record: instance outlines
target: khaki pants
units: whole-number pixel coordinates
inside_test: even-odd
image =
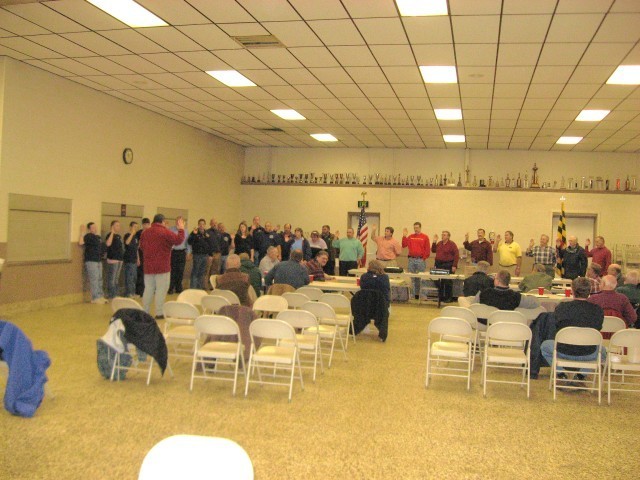
[[[395,259],[391,260],[387,260],[377,259],[379,261],[385,266],[383,267],[398,267],[397,262]]]
[[[514,265],[507,267],[500,265],[498,265],[498,269],[501,270],[505,270],[509,272],[512,277],[515,276],[515,272],[517,265],[518,264],[514,264]]]
[[[211,285],[209,280],[211,275],[220,275],[221,259],[221,253],[215,253],[210,257],[208,257],[207,262],[207,267],[205,270],[205,277],[203,280],[204,289],[211,290]]]

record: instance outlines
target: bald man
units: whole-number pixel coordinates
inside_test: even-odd
[[[578,277],[585,277],[588,260],[584,249],[578,244],[578,240],[576,236],[569,236],[567,248],[563,248],[559,239],[556,242],[556,246],[557,256],[562,259],[564,270],[563,278],[572,280]]]
[[[628,327],[635,324],[637,320],[637,314],[630,302],[628,297],[623,294],[616,292],[617,282],[615,277],[611,275],[605,275],[601,281],[601,292],[597,294],[591,295],[588,299],[589,302],[600,306],[604,311],[605,315],[616,316],[624,319]]]

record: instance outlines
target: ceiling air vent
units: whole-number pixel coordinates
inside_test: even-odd
[[[256,35],[254,36],[240,36],[232,37],[235,41],[241,45],[246,48],[285,48],[285,45],[281,43],[279,39],[272,35]]]
[[[260,128],[256,129],[256,130],[264,132],[277,133],[284,132],[284,130],[280,128],[276,127],[271,127],[267,128]]]

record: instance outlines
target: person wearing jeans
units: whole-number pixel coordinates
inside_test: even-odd
[[[180,245],[184,239],[184,220],[181,216],[176,219],[177,234],[171,231],[164,225],[165,217],[161,214],[155,214],[151,227],[144,231],[140,240],[140,247],[144,255],[144,270],[145,288],[143,298],[143,307],[146,312],[150,312],[151,303],[155,295],[156,319],[164,319],[163,308],[169,286],[171,266],[171,250],[174,245]]]
[[[105,240],[105,244],[107,248],[107,298],[112,299],[118,295],[119,285],[119,279],[124,257],[124,249],[122,239],[120,235],[120,222],[116,220],[111,222],[110,231],[107,235]]]
[[[593,328],[597,330],[601,330],[604,318],[604,312],[600,306],[588,302],[587,299],[590,295],[591,285],[588,279],[584,277],[578,277],[572,281],[573,301],[560,303],[555,309],[554,314],[556,321],[556,332],[563,328],[572,326],[574,327]],[[597,346],[581,346],[562,344],[558,344],[557,358],[580,361],[596,360]],[[550,366],[552,364],[555,344],[554,340],[546,340],[541,343],[540,352]],[[582,370],[574,378],[579,381],[585,381],[584,374],[586,370]],[[602,362],[606,357],[606,350],[602,347]],[[567,379],[565,372],[561,372],[558,376],[562,379]]]
[[[408,271],[411,273],[418,273],[426,271],[426,260],[430,254],[430,244],[429,237],[425,234],[421,233],[421,222],[415,222],[413,226],[414,230],[413,234],[409,235],[407,227],[403,229],[402,248],[408,248]],[[413,278],[414,290],[415,299],[419,299],[421,279],[417,278]]]
[[[123,259],[124,263],[125,285],[125,297],[134,297],[136,294],[137,272],[139,260],[138,259],[138,254],[139,236],[137,235],[138,227],[138,223],[133,220],[130,224],[130,229],[128,233],[124,235],[125,250]]]
[[[80,235],[78,243],[79,246],[84,246],[84,263],[87,279],[89,283],[91,295],[91,303],[98,304],[102,304],[107,303],[103,291],[102,266],[102,254],[103,246],[101,238],[97,233],[97,227],[94,222],[90,222],[86,225],[80,226]]]

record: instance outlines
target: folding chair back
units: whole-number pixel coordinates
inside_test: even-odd
[[[491,306],[478,303],[474,303],[469,306],[469,309],[473,311],[476,315],[476,319],[488,319],[489,315],[494,312],[499,310],[496,308]],[[481,327],[479,327],[480,331],[484,329],[484,325]]]
[[[201,301],[203,297],[209,295],[205,290],[197,289],[185,289],[178,295],[177,300],[179,302],[184,302],[189,303],[199,308],[201,307]]]
[[[530,349],[523,350],[523,346],[532,340],[532,331],[527,325],[519,322],[506,322],[500,321],[489,326],[486,333],[482,378],[483,388],[483,394],[486,398],[487,383],[503,383],[516,384],[527,387],[527,398],[529,398],[530,390]],[[493,379],[488,379],[488,371],[490,367],[496,369],[514,369],[522,372],[522,378],[519,382],[511,380]],[[507,348],[511,345],[515,348]]]
[[[199,334],[216,335],[235,335],[240,339],[240,333],[238,325],[233,319],[222,315],[201,315],[196,319],[194,324],[195,328]]]
[[[529,324],[535,320],[540,314],[548,312],[543,306],[539,306],[533,309],[527,308],[517,307],[514,311],[521,313],[527,319]]]
[[[315,301],[309,301],[301,306],[301,309],[310,312],[315,315],[319,323],[322,323],[323,319],[335,320],[336,316],[335,310],[328,304]]]
[[[505,341],[522,342],[531,341],[532,333],[531,329],[525,324],[517,322],[501,322],[503,321],[489,325],[486,335],[486,341],[487,345],[491,345],[496,341]]]
[[[202,307],[205,314],[213,314],[218,313],[219,309],[225,306],[232,304],[224,297],[216,295],[207,295],[202,298]]]
[[[522,313],[515,311],[501,310],[497,310],[489,315],[487,318],[487,325],[489,326],[496,323],[501,322],[521,323],[527,327],[529,323],[526,317]]]
[[[467,378],[467,390],[470,390],[471,373],[473,356],[472,349],[474,342],[475,334],[470,324],[465,319],[449,317],[437,317],[430,322],[428,327],[427,364],[425,386],[428,387],[432,376],[446,376]],[[445,361],[445,365],[441,366],[440,361]]]
[[[225,298],[229,301],[230,304],[235,305],[241,305],[240,301],[238,297],[233,291],[227,290],[218,289],[214,289],[210,294],[212,295],[221,296]]]
[[[253,342],[254,337],[259,337],[259,338],[276,340],[281,339],[295,339],[296,338],[294,329],[290,324],[282,320],[274,319],[255,319],[250,325],[250,334]]]
[[[302,310],[285,310],[278,313],[276,319],[284,321],[289,324],[295,329],[304,329],[318,326],[318,322],[315,316],[310,312]]]
[[[288,303],[286,299],[281,296],[271,295],[263,295],[256,300],[253,305],[253,311],[260,311],[264,313],[278,313],[284,310],[288,310]]]
[[[113,313],[123,308],[143,310],[143,308],[138,302],[131,298],[123,297],[115,297],[111,302],[111,306]]]
[[[287,301],[289,309],[297,309],[301,307],[306,302],[310,301],[309,297],[301,293],[291,292],[286,292],[281,295]]]
[[[621,330],[626,330],[627,326],[624,320],[620,318],[612,316],[605,316],[602,327],[599,331],[603,334],[607,333],[612,334]]]
[[[435,334],[459,337],[467,341],[471,341],[473,338],[473,331],[469,322],[461,318],[447,317],[438,317],[429,322],[428,331],[429,335]]]
[[[317,302],[325,303],[333,307],[335,311],[341,310],[345,310],[345,312],[351,314],[351,300],[343,295],[339,293],[323,293]]]
[[[440,316],[443,317],[458,318],[466,320],[471,326],[471,327],[475,329],[477,325],[477,318],[475,313],[471,309],[463,307],[453,306],[447,306],[441,311]]]
[[[193,322],[197,317],[201,315],[199,309],[190,303],[177,301],[168,301],[163,305],[163,310],[165,318],[168,322],[172,320],[190,320],[189,324],[193,324]],[[180,324],[185,322],[176,322]]]
[[[555,342],[565,344],[581,346],[600,346],[602,342],[602,337],[599,331],[592,328],[576,327],[565,327],[558,331],[555,338]]]
[[[297,289],[295,293],[301,293],[306,295],[312,301],[318,301],[323,294],[323,291],[320,289],[315,287],[305,286],[304,286]]]
[[[640,330],[632,329],[626,329],[615,332],[610,340],[609,353],[607,367],[608,403],[611,404],[611,391],[640,392],[640,385],[637,383],[640,378]]]

